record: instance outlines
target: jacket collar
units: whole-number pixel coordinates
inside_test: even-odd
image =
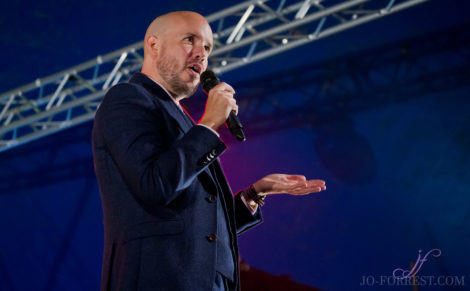
[[[191,127],[184,118],[184,114],[175,102],[172,96],[160,85],[145,75],[139,72],[137,72],[130,78],[129,83],[137,84],[143,87],[151,94],[153,98],[163,106],[171,117],[176,121],[178,125],[183,131],[183,132],[187,132]]]

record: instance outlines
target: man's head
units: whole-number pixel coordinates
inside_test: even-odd
[[[146,33],[144,43],[144,60],[142,70],[143,73],[159,83],[169,91],[176,100],[180,100],[193,94],[199,83],[199,78],[201,73],[206,70],[208,62],[208,58],[213,46],[212,32],[210,27],[204,17],[197,13],[188,11],[181,11],[179,12],[172,12],[161,16],[155,19],[149,26]]]

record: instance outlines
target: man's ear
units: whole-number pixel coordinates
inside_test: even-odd
[[[157,56],[158,54],[158,50],[159,38],[154,35],[149,35],[146,40],[146,44],[148,49],[148,53],[153,56]]]

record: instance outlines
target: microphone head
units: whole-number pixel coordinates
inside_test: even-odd
[[[220,81],[217,77],[214,72],[210,70],[207,70],[203,72],[200,77],[200,80],[203,90],[207,93],[214,87],[218,84],[220,83]]]

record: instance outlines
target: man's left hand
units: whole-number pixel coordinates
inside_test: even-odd
[[[316,193],[322,191],[326,189],[325,181],[319,179],[307,180],[305,176],[301,175],[273,174],[266,176],[254,183],[253,186],[258,194],[263,195],[278,194],[285,193],[293,195],[305,195],[311,193]]]

